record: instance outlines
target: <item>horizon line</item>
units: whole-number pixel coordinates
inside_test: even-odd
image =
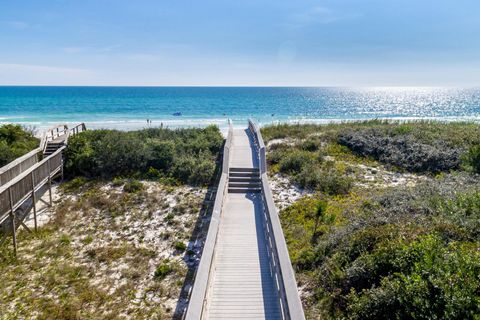
[[[342,88],[346,89],[351,88],[366,88],[370,89],[377,88],[420,88],[443,89],[480,89],[480,85],[464,85],[466,86],[458,85],[449,85],[445,86],[431,85],[381,85],[383,86],[375,85],[301,85],[55,85],[33,84],[0,84],[0,87],[74,87],[102,87],[109,88],[113,87],[134,88]]]

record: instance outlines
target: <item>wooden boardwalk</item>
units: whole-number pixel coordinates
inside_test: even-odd
[[[69,137],[86,130],[85,124],[81,123],[69,129],[67,125],[57,126],[46,131],[41,140],[39,147],[25,155],[13,161],[0,169],[0,232],[0,245],[11,233],[15,256],[17,251],[16,231],[21,226],[30,231],[24,221],[33,210],[34,227],[37,231],[37,217],[36,204],[37,200],[41,200],[41,194],[44,190],[44,186],[48,186],[49,197],[49,201],[48,205],[52,206],[52,189],[51,191],[52,180],[58,175],[63,176],[63,151],[66,147]]]
[[[262,199],[260,194],[255,192],[247,192],[245,193],[228,193],[225,202],[221,222],[219,227],[216,251],[214,258],[215,262],[207,294],[206,319],[281,319],[281,314],[274,277],[270,264],[270,260],[264,228],[262,214]],[[239,168],[259,168],[254,158],[255,150],[245,130],[235,130],[233,135],[231,152],[230,167]]]
[[[266,174],[265,147],[259,131],[254,123],[250,122],[249,128],[245,130],[230,130],[224,152],[223,174],[220,181],[208,234],[200,262],[185,319],[305,319],[288,253],[276,210],[274,206]]]

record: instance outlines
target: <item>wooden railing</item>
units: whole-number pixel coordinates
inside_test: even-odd
[[[47,130],[42,138],[42,139],[40,146],[41,147],[44,152],[47,146],[48,142],[52,141],[62,136],[68,136],[69,132],[70,132],[67,125],[66,124],[62,124],[54,127]]]
[[[67,125],[61,125],[48,129],[42,136],[39,147],[20,157],[9,163],[0,169],[0,186],[4,185],[11,180],[38,162],[41,158],[41,153],[45,150],[47,143],[61,136],[65,136],[65,145],[68,141],[68,137],[77,134],[86,130],[85,123],[81,123],[69,129]]]
[[[54,176],[63,172],[63,162],[62,153],[65,148],[64,146],[51,155],[34,165],[4,185],[0,187],[0,224],[10,218],[11,230],[13,238],[14,251],[16,255],[17,248],[16,233],[16,225],[17,221],[15,212],[27,201],[31,199],[33,203],[35,229],[37,224],[36,213],[36,192],[45,185],[49,185],[50,205],[51,203],[51,182]],[[26,227],[21,220],[19,223]]]
[[[81,132],[86,131],[86,127],[85,123],[80,123],[75,126],[71,128],[70,127],[69,134],[71,136],[73,136]]]
[[[28,230],[22,219],[17,220],[16,211],[28,201],[32,200],[32,205],[34,216],[34,222],[35,230],[37,229],[36,194],[41,188],[47,184],[49,193],[50,205],[52,204],[52,198],[51,183],[53,178],[60,173],[63,178],[63,160],[62,153],[66,146],[61,147],[52,154],[40,161],[39,156],[45,149],[49,141],[52,141],[60,137],[65,138],[60,140],[66,145],[69,136],[72,136],[86,130],[85,124],[81,123],[69,129],[67,125],[63,125],[57,126],[46,131],[42,137],[41,142],[39,147],[25,155],[17,159],[0,169],[0,225],[4,224],[8,219],[11,225],[10,229],[13,236],[13,242],[15,255],[17,250],[17,243],[16,236],[17,224],[22,225]]]
[[[185,319],[190,320],[195,320],[202,319],[202,315],[205,305],[208,286],[211,275],[214,255],[222,209],[227,194],[229,163],[229,159],[233,133],[233,128],[232,123],[229,119],[229,129],[223,152],[222,173],[218,186],[216,195],[211,219],[205,243],[203,249],[200,262],[195,276],[194,283],[190,297]]]
[[[40,154],[42,150],[41,148],[37,148],[22,156],[18,158],[1,168],[0,169],[0,186],[4,185],[11,180],[38,162]]]
[[[254,140],[257,152],[261,173],[262,192],[264,215],[266,221],[265,232],[268,240],[269,250],[273,254],[273,259],[271,265],[276,277],[282,310],[285,318],[299,320],[305,319],[302,304],[298,292],[297,285],[280,221],[269,184],[266,169],[267,169],[266,158],[266,150],[261,133],[256,123],[249,119],[249,129]]]

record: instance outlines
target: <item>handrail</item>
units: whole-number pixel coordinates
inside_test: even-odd
[[[39,185],[43,185],[45,180],[60,171],[63,165],[62,152],[67,147],[62,147],[49,156],[34,165],[4,185],[0,187],[0,222],[3,222],[11,211],[15,211],[31,194],[32,184],[36,190]],[[57,165],[52,167],[52,162]]]
[[[44,134],[44,140],[42,137],[43,147],[43,152],[45,152],[48,142],[52,141],[59,137],[64,135],[68,135],[69,132],[67,124],[62,124],[53,127],[47,130]]]
[[[85,122],[84,124],[83,122],[78,124],[72,128],[70,128],[70,132],[74,135],[84,131],[86,131],[86,127]]]
[[[227,194],[229,159],[230,148],[233,135],[233,126],[229,119],[229,132],[224,146],[222,168],[222,172],[216,195],[210,224],[198,268],[195,275],[194,283],[190,297],[188,307],[185,318],[187,320],[196,320],[201,319],[204,310],[209,280],[211,275],[213,261],[215,249],[223,205]]]
[[[228,173],[228,168],[230,157],[229,157],[233,136],[233,125],[232,121],[228,118],[228,125],[229,127],[226,142],[224,148],[223,160],[222,171],[224,173]]]
[[[81,123],[68,130],[68,125],[60,125],[49,129],[43,133],[38,147],[32,150],[26,154],[14,160],[0,168],[0,187],[36,163],[38,163],[39,159],[38,155],[46,149],[48,142],[54,139],[57,131],[58,133],[57,137],[64,135],[66,135],[66,137],[63,144],[67,144],[69,137],[77,134],[81,132],[86,131],[86,127],[85,123]],[[59,127],[64,130],[60,132]]]
[[[19,164],[23,162],[27,159],[33,156],[33,155],[37,155],[38,152],[40,152],[40,148],[35,148],[37,149],[32,150],[29,152],[20,157],[15,159],[7,164],[0,168],[0,175],[1,175]],[[3,184],[0,177],[0,185]]]
[[[249,124],[249,128],[254,138],[254,141],[257,146],[258,150],[259,163],[260,169],[261,174],[266,173],[266,148],[264,142],[257,124],[249,118],[248,122]]]
[[[262,194],[267,225],[268,226],[266,231],[271,239],[272,252],[276,261],[274,267],[279,279],[280,290],[282,305],[285,316],[289,319],[301,320],[305,318],[300,298],[298,293],[297,284],[288,251],[280,221],[276,207],[274,203],[272,193],[270,188],[266,171],[266,154],[265,145],[259,129],[256,123],[249,119],[249,128],[254,138],[257,149],[261,171]]]
[[[39,158],[39,154],[43,149],[37,148],[22,156],[18,158],[1,168],[0,169],[0,186],[4,185],[14,178],[19,174],[24,171],[38,162]]]

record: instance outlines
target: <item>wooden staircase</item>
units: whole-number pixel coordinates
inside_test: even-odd
[[[260,173],[258,168],[229,168],[229,174],[228,193],[257,193],[261,192],[261,184]]]
[[[65,142],[63,141],[48,141],[45,148],[43,154],[44,157],[47,157],[52,154],[59,149],[64,146],[65,146]]]

